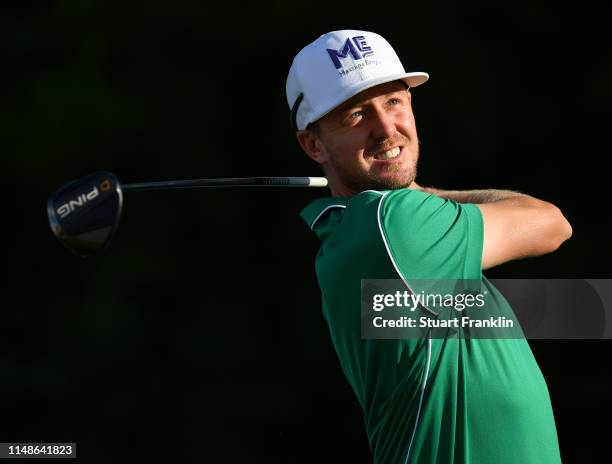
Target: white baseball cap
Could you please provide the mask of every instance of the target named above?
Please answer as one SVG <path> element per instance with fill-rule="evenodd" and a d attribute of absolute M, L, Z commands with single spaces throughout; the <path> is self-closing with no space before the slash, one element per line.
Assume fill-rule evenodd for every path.
<path fill-rule="evenodd" d="M 291 121 L 295 130 L 303 130 L 311 123 L 316 121 L 355 95 L 374 86 L 396 80 L 403 80 L 408 87 L 415 87 L 428 80 L 429 74 L 422 72 L 407 73 L 397 55 L 391 46 L 382 36 L 371 32 L 355 30 L 342 30 L 326 33 L 302 49 L 294 58 L 286 83 L 286 94 L 291 113 Z"/>

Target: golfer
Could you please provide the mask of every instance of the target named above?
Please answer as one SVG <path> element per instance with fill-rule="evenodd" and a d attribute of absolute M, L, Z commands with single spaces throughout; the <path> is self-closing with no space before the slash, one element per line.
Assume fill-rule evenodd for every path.
<path fill-rule="evenodd" d="M 314 200 L 301 214 L 322 243 L 316 258 L 316 272 L 322 295 L 323 312 L 342 369 L 363 410 L 368 439 L 375 463 L 404 463 L 544 464 L 561 462 L 557 434 L 547 386 L 526 339 L 468 339 L 461 337 L 406 339 L 361 339 L 361 279 L 482 279 L 482 270 L 513 260 L 551 253 L 572 235 L 572 228 L 556 206 L 528 195 L 502 190 L 447 191 L 423 187 L 416 183 L 419 142 L 411 103 L 412 89 L 427 81 L 427 73 L 406 71 L 389 43 L 382 36 L 366 31 L 344 30 L 326 33 L 297 53 L 290 68 L 286 88 L 292 123 L 302 150 L 321 167 L 329 181 L 331 197 Z"/>

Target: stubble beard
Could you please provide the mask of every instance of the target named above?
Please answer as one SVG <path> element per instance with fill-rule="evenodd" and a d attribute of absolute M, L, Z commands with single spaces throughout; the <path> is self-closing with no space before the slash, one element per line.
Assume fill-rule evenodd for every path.
<path fill-rule="evenodd" d="M 397 164 L 391 164 L 385 168 L 384 172 L 379 173 L 365 172 L 360 172 L 356 173 L 335 162 L 331 156 L 330 162 L 337 173 L 339 180 L 353 191 L 358 192 L 366 190 L 377 190 L 375 191 L 400 189 L 409 187 L 416 178 L 419 153 L 419 147 L 418 142 L 413 146 L 407 147 L 409 151 L 403 155 L 411 158 L 409 165 L 403 163 Z M 391 173 L 395 175 L 388 175 Z"/>

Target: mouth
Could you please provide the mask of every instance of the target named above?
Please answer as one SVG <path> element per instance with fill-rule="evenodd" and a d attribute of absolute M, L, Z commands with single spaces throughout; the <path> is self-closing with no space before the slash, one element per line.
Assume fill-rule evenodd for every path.
<path fill-rule="evenodd" d="M 376 153 L 373 157 L 374 160 L 379 161 L 386 162 L 396 160 L 401 157 L 402 151 L 402 147 L 397 146 L 397 147 L 392 148 L 383 152 Z"/>

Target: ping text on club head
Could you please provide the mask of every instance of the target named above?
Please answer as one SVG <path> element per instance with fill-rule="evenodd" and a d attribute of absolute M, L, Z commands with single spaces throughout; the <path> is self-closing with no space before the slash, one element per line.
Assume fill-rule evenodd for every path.
<path fill-rule="evenodd" d="M 57 214 L 63 219 L 78 208 L 95 199 L 100 195 L 100 191 L 105 192 L 111 189 L 113 183 L 107 179 L 100 184 L 100 190 L 95 185 L 90 192 L 86 192 L 79 195 L 74 199 L 68 201 L 59 206 L 56 210 Z"/>
<path fill-rule="evenodd" d="M 74 211 L 78 208 L 83 206 L 88 202 L 93 200 L 99 196 L 99 190 L 95 185 L 91 191 L 78 195 L 76 199 L 69 200 L 58 207 L 56 211 L 60 218 L 64 218 Z"/>

